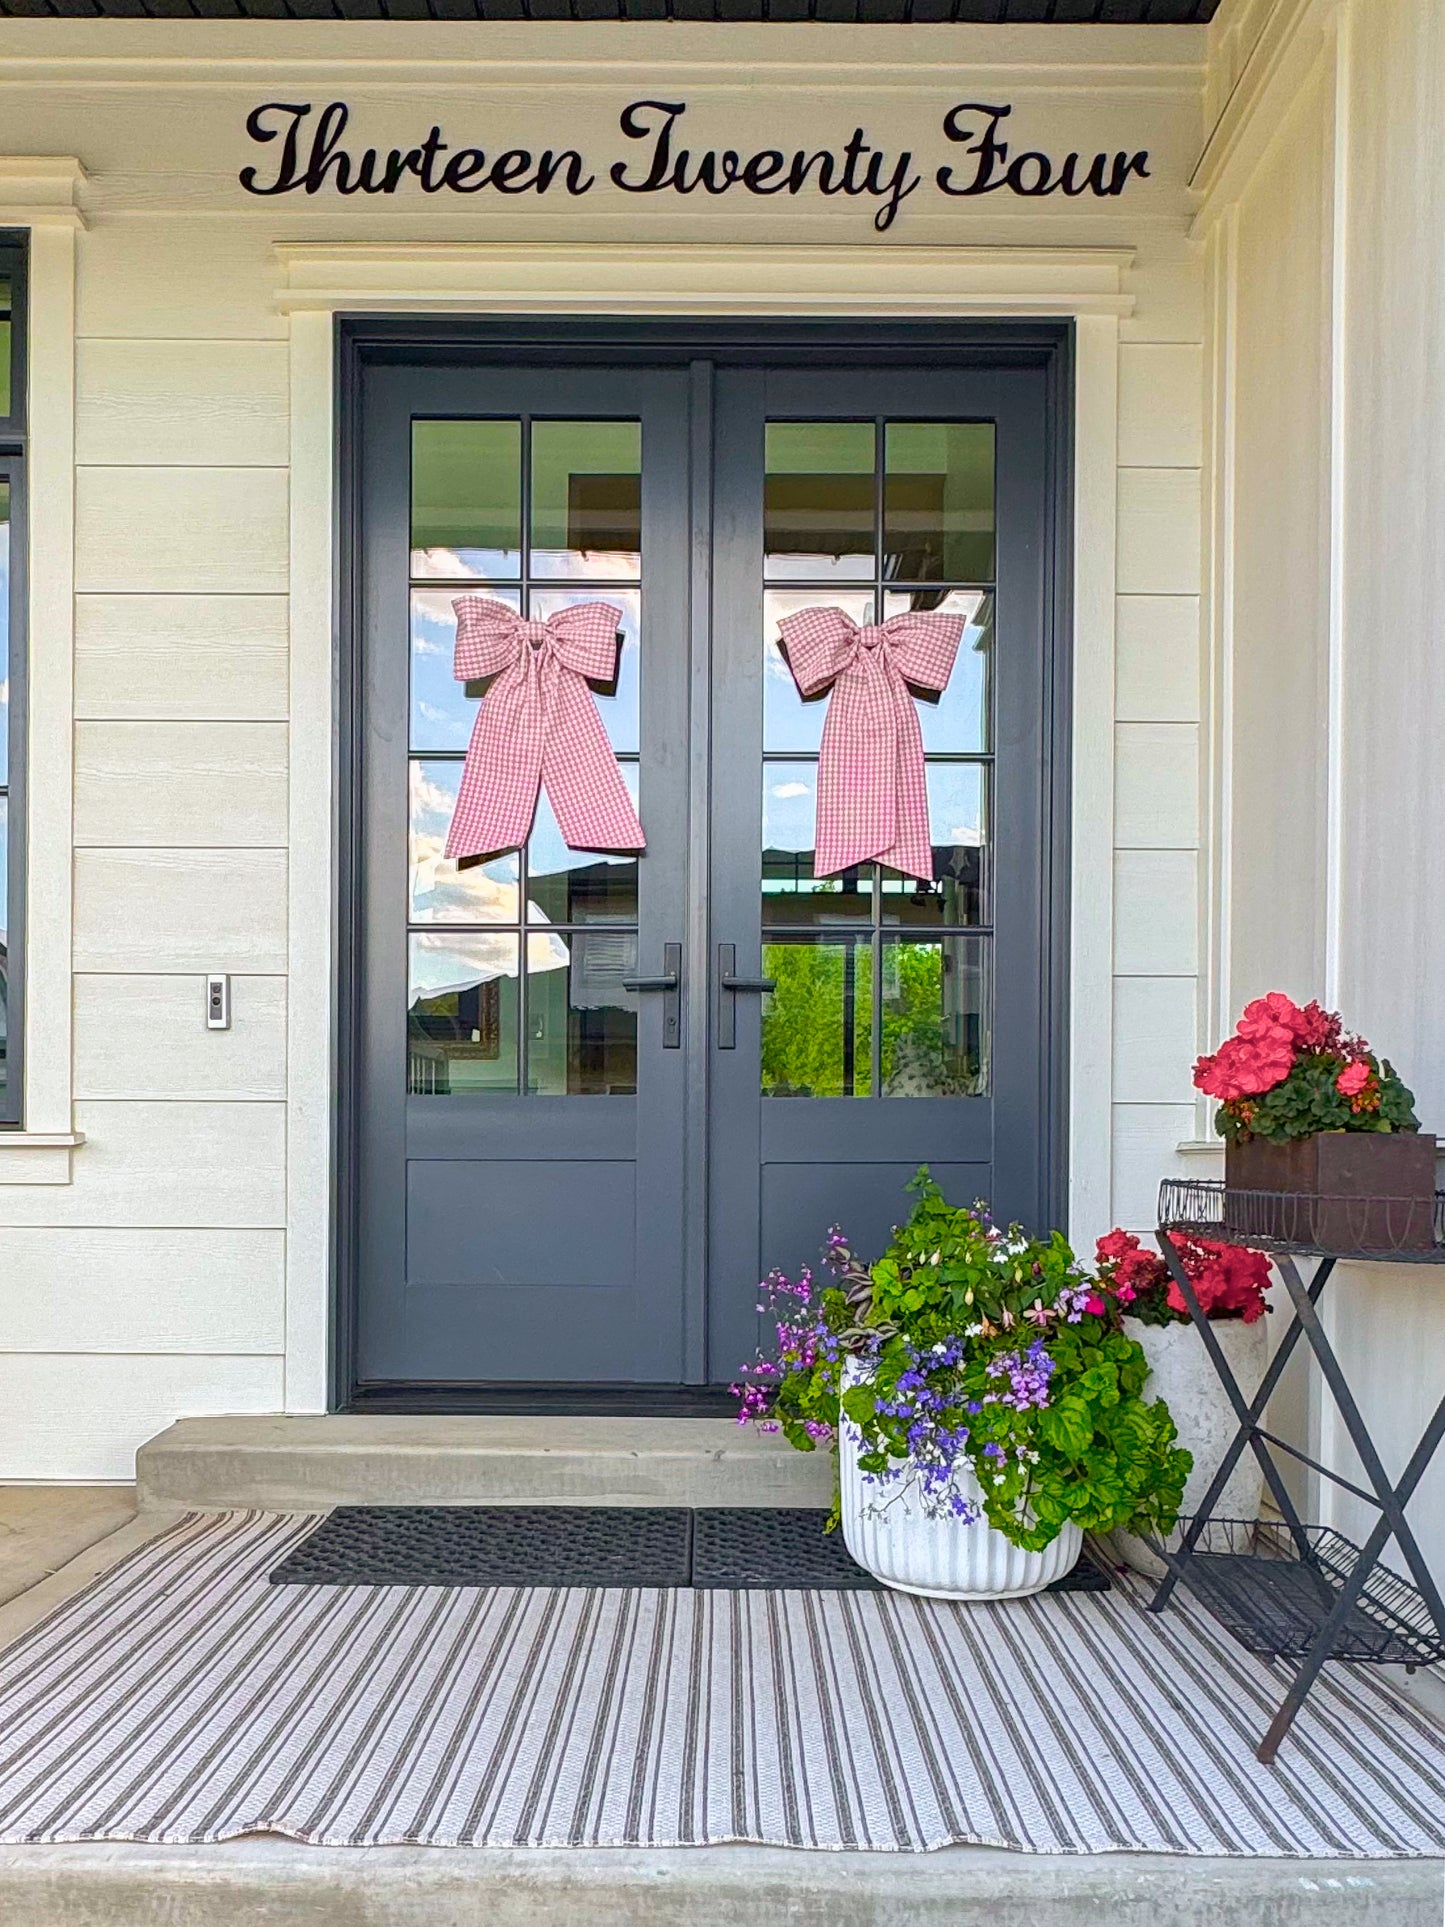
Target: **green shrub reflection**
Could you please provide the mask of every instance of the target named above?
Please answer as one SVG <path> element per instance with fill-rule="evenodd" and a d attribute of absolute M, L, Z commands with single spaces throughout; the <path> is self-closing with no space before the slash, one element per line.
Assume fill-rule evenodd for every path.
<path fill-rule="evenodd" d="M 777 986 L 763 1007 L 761 1064 L 763 1095 L 825 1097 L 872 1094 L 873 954 L 867 940 L 846 943 L 771 942 L 764 945 L 764 972 Z M 962 938 L 955 945 L 897 943 L 884 946 L 879 1049 L 882 1096 L 963 1096 L 980 1094 L 985 1087 L 979 954 Z"/>

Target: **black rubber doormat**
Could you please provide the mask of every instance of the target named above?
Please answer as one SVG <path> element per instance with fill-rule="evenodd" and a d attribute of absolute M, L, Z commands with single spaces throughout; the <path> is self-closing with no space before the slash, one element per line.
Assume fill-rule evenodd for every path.
<path fill-rule="evenodd" d="M 695 1511 L 691 1584 L 696 1588 L 737 1590 L 768 1589 L 881 1590 L 879 1582 L 850 1556 L 841 1531 L 825 1532 L 827 1512 L 803 1509 L 708 1508 Z"/>
<path fill-rule="evenodd" d="M 882 1590 L 878 1582 L 851 1559 L 840 1533 L 825 1533 L 826 1513 L 820 1510 L 748 1508 L 457 1507 L 345 1507 L 331 1512 L 270 1575 L 271 1583 L 367 1586 L 484 1586 L 856 1590 Z M 1108 1576 L 1085 1556 L 1051 1591 L 1108 1590 Z"/>
<path fill-rule="evenodd" d="M 692 1516 L 687 1508 L 458 1507 L 344 1507 L 332 1512 L 269 1576 L 273 1583 L 385 1586 L 685 1587 L 690 1583 Z"/>

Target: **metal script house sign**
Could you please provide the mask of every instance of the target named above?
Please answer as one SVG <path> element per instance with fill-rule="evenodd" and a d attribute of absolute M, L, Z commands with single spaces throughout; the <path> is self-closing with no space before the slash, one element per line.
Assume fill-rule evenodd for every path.
<path fill-rule="evenodd" d="M 911 149 L 892 154 L 871 144 L 858 126 L 839 148 L 797 149 L 765 148 L 746 155 L 733 148 L 694 150 L 679 144 L 687 102 L 644 99 L 631 102 L 620 114 L 620 132 L 639 149 L 624 159 L 594 164 L 577 149 L 517 147 L 496 151 L 449 143 L 436 123 L 415 147 L 354 150 L 343 144 L 351 108 L 334 100 L 317 112 L 311 102 L 271 101 L 254 108 L 245 127 L 253 142 L 282 144 L 269 178 L 256 165 L 243 168 L 238 178 L 244 191 L 257 196 L 321 193 L 391 195 L 413 182 L 423 194 L 590 194 L 603 167 L 614 189 L 633 195 L 678 194 L 795 196 L 810 188 L 825 196 L 861 197 L 874 205 L 873 226 L 882 233 L 892 226 L 904 201 L 926 184 Z M 1118 197 L 1132 178 L 1149 178 L 1148 150 L 1097 153 L 1087 161 L 1075 151 L 1058 161 L 1039 149 L 1012 152 L 999 133 L 1012 105 L 964 102 L 947 110 L 941 133 L 962 150 L 962 163 L 939 165 L 931 175 L 933 191 L 962 200 L 1001 192 L 1020 197 Z"/>

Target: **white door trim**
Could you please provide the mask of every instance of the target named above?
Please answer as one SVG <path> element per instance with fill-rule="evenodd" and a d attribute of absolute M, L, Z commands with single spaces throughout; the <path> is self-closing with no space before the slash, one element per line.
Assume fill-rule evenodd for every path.
<path fill-rule="evenodd" d="M 277 246 L 276 307 L 290 319 L 290 833 L 287 1189 L 286 1410 L 300 1413 L 327 1408 L 331 1292 L 332 1128 L 335 1082 L 333 967 L 336 539 L 334 318 L 345 313 L 427 313 L 729 316 L 863 314 L 967 318 L 1070 317 L 1076 320 L 1072 825 L 1071 980 L 1068 1232 L 1084 1248 L 1109 1224 L 1111 1169 L 1113 763 L 1118 327 L 1133 305 L 1122 284 L 1133 255 L 1128 249 L 811 246 L 628 247 L 583 245 L 306 243 Z"/>

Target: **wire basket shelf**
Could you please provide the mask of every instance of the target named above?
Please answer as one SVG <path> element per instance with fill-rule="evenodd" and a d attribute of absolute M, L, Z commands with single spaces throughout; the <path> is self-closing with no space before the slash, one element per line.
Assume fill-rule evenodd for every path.
<path fill-rule="evenodd" d="M 1310 1654 L 1342 1588 L 1361 1558 L 1360 1549 L 1337 1531 L 1319 1526 L 1303 1526 L 1307 1550 L 1302 1550 L 1283 1523 L 1213 1519 L 1206 1524 L 1191 1556 L 1182 1564 L 1181 1577 L 1210 1613 L 1248 1650 L 1267 1658 L 1301 1659 Z M 1357 1662 L 1429 1665 L 1445 1659 L 1445 1644 L 1419 1591 L 1389 1568 L 1375 1563 L 1359 1599 L 1346 1618 L 1325 1658 Z"/>
<path fill-rule="evenodd" d="M 1419 1198 L 1370 1197 L 1320 1198 L 1308 1193 L 1230 1189 L 1220 1180 L 1166 1179 L 1160 1185 L 1157 1222 L 1163 1231 L 1235 1242 L 1266 1251 L 1309 1253 L 1397 1263 L 1445 1263 L 1445 1192 L 1435 1193 L 1431 1243 L 1420 1243 L 1422 1202 Z M 1328 1242 L 1322 1242 L 1319 1235 L 1326 1216 L 1322 1207 L 1328 1207 Z"/>

